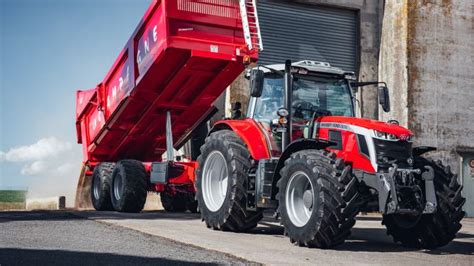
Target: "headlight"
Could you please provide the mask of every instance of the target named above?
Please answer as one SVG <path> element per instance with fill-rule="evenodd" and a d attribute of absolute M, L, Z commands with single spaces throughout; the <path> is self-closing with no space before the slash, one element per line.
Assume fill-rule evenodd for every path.
<path fill-rule="evenodd" d="M 374 131 L 374 137 L 380 139 L 392 141 L 398 141 L 399 139 L 396 135 L 383 132 L 375 130 Z"/>

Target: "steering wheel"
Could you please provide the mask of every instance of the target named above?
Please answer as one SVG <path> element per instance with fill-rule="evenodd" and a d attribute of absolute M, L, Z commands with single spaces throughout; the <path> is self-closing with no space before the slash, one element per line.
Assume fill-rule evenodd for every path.
<path fill-rule="evenodd" d="M 292 103 L 292 107 L 294 110 L 294 117 L 304 119 L 305 117 L 303 113 L 303 111 L 314 112 L 312 111 L 316 109 L 312 103 L 302 100 L 297 100 Z"/>

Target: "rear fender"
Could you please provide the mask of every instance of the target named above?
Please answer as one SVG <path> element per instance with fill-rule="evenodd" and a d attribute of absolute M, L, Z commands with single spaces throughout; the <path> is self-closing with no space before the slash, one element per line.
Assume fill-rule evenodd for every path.
<path fill-rule="evenodd" d="M 243 141 L 246 145 L 251 155 L 254 160 L 268 159 L 271 157 L 268 143 L 264 134 L 261 130 L 256 122 L 252 119 L 246 119 L 242 120 L 224 120 L 216 122 L 213 128 L 210 133 L 215 132 L 221 130 L 231 130 L 235 132 Z"/>

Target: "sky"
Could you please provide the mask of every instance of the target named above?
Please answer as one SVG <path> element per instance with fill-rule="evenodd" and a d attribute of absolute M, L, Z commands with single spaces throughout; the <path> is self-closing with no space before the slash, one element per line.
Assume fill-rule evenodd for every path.
<path fill-rule="evenodd" d="M 68 205 L 72 204 L 82 159 L 81 145 L 77 143 L 75 127 L 75 92 L 79 89 L 89 89 L 101 82 L 124 46 L 152 0 L 0 0 L 0 189 L 19 188 L 27 188 L 31 197 L 67 196 Z"/>

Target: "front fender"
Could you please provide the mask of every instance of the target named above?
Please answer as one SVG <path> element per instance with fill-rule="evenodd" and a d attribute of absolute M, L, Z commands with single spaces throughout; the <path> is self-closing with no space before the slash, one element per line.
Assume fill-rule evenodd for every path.
<path fill-rule="evenodd" d="M 279 179 L 281 178 L 280 174 L 280 170 L 282 169 L 284 165 L 286 160 L 294 153 L 303 150 L 312 149 L 316 149 L 320 150 L 328 148 L 330 146 L 336 143 L 321 139 L 298 139 L 289 144 L 281 155 L 275 169 L 273 177 L 273 183 L 272 187 L 275 188 Z M 274 189 L 272 194 L 272 198 L 275 198 L 276 194 L 276 189 Z"/>
<path fill-rule="evenodd" d="M 222 120 L 215 123 L 211 133 L 217 131 L 225 129 L 231 130 L 235 132 L 243 141 L 246 145 L 251 155 L 254 160 L 268 159 L 271 157 L 270 152 L 269 145 L 264 134 L 256 122 L 252 119 L 245 119 L 243 120 Z"/>

